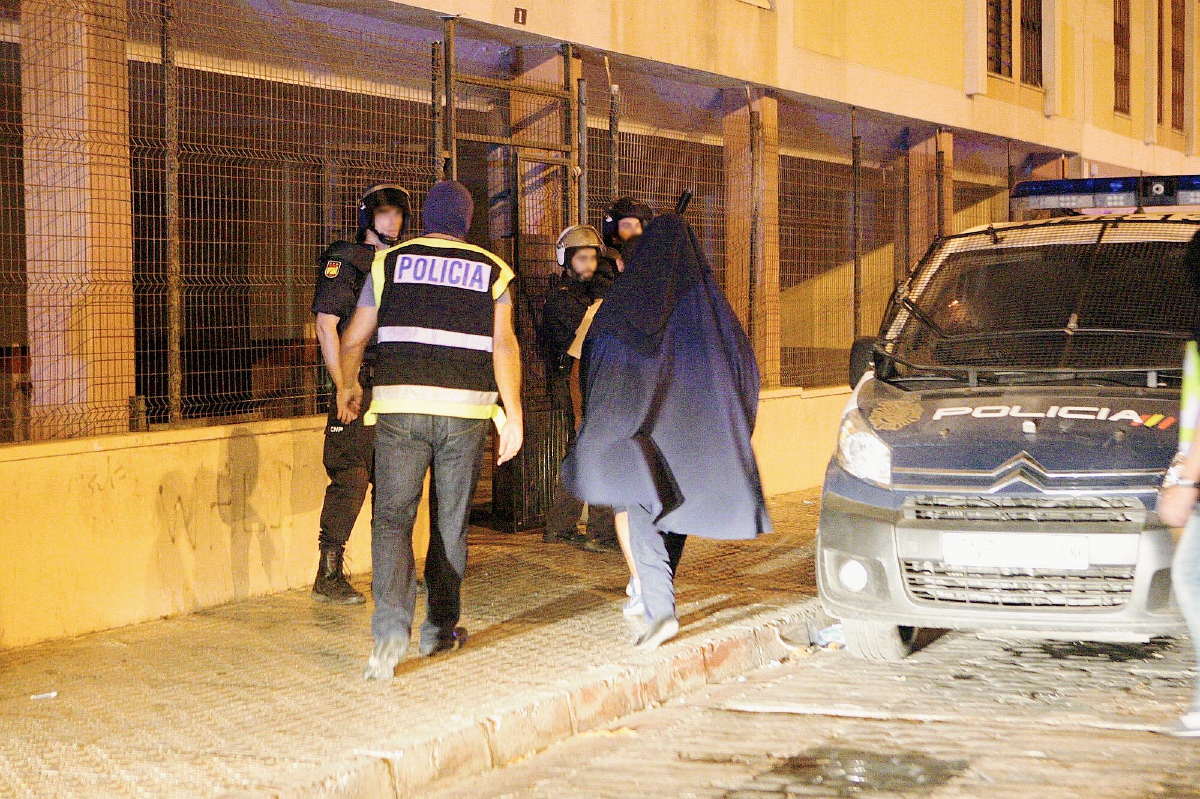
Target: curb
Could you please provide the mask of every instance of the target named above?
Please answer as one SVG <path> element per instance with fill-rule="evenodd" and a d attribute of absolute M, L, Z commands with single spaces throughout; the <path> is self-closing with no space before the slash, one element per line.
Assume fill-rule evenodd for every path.
<path fill-rule="evenodd" d="M 272 795 L 288 799 L 401 799 L 415 795 L 436 781 L 473 776 L 530 755 L 577 734 L 593 730 L 620 718 L 781 659 L 797 648 L 783 640 L 786 630 L 806 626 L 823 614 L 815 597 L 760 617 L 736 623 L 700 641 L 669 645 L 635 662 L 620 665 L 614 672 L 591 682 L 532 697 L 505 710 L 480 718 L 464 718 L 460 728 L 395 751 L 360 751 L 357 756 L 328 766 L 327 776 L 311 786 Z"/>

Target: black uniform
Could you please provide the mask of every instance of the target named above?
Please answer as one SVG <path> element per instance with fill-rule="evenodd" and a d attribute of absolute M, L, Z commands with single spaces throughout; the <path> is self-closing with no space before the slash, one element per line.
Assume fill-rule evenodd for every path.
<path fill-rule="evenodd" d="M 374 427 L 364 427 L 362 416 L 346 425 L 337 418 L 336 394 L 331 397 L 325 433 L 323 461 L 330 480 L 321 514 L 319 543 L 322 549 L 345 547 L 365 498 L 368 486 L 373 478 L 374 454 Z M 342 336 L 354 313 L 360 292 L 372 265 L 376 249 L 369 245 L 338 241 L 328 247 L 318 258 L 316 284 L 312 311 L 339 317 L 338 332 Z M 368 407 L 371 400 L 371 370 L 372 348 L 368 348 L 359 377 L 364 390 L 363 407 Z"/>
<path fill-rule="evenodd" d="M 569 427 L 569 441 L 574 441 L 576 422 L 570 391 L 570 374 L 575 360 L 567 352 L 588 309 L 596 299 L 602 299 L 612 285 L 616 274 L 615 265 L 601 257 L 596 273 L 589 281 L 581 281 L 569 268 L 565 269 L 557 287 L 547 298 L 543 311 L 542 344 L 547 360 L 547 380 L 552 407 L 567 414 Z M 580 544 L 575 529 L 583 508 L 583 503 L 571 495 L 558 480 L 555 486 L 553 501 L 546 520 L 547 537 Z M 589 508 L 587 537 L 600 544 L 610 544 L 617 541 L 612 508 L 594 505 Z"/>

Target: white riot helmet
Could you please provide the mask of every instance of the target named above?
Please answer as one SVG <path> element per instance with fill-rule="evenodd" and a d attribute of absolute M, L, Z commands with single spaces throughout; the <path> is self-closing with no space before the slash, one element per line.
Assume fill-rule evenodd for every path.
<path fill-rule="evenodd" d="M 566 266 L 568 262 L 568 251 L 579 248 L 590 247 L 595 248 L 598 254 L 604 250 L 604 243 L 598 231 L 590 225 L 574 225 L 563 230 L 557 240 L 555 247 L 557 261 L 560 266 Z"/>

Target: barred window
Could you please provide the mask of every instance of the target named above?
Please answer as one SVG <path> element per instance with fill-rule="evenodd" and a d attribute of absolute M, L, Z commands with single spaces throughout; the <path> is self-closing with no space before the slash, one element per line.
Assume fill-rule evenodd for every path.
<path fill-rule="evenodd" d="M 1021 0 L 1021 44 L 1022 60 L 1021 79 L 1024 84 L 1040 88 L 1043 84 L 1042 37 L 1042 0 Z"/>
<path fill-rule="evenodd" d="M 1130 89 L 1131 71 L 1131 47 L 1130 0 L 1114 0 L 1114 110 L 1121 113 L 1129 113 L 1131 109 Z"/>
<path fill-rule="evenodd" d="M 987 0 L 988 71 L 1006 77 L 1012 77 L 1012 0 Z"/>
<path fill-rule="evenodd" d="M 1186 0 L 1172 0 L 1171 27 L 1171 107 L 1172 127 L 1176 130 L 1183 131 L 1185 122 L 1185 100 L 1184 81 L 1186 52 L 1185 29 L 1187 4 Z"/>

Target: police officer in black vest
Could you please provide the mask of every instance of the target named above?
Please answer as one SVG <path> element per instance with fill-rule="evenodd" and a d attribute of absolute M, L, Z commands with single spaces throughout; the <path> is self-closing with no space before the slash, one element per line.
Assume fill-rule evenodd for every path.
<path fill-rule="evenodd" d="M 376 489 L 372 531 L 373 650 L 363 677 L 367 679 L 392 679 L 395 666 L 407 654 L 415 608 L 416 584 L 412 532 L 426 472 L 431 466 L 438 503 L 425 568 L 428 610 L 420 631 L 420 654 L 427 656 L 453 648 L 461 641 L 459 627 L 461 584 L 467 560 L 467 520 L 490 424 L 498 427 L 497 464 L 508 461 L 519 451 L 523 438 L 519 345 L 512 325 L 513 307 L 507 288 L 515 274 L 499 256 L 465 241 L 474 211 L 470 191 L 453 180 L 434 184 L 423 208 L 424 235 L 378 253 L 342 345 L 342 366 L 347 382 L 338 395 L 339 418 L 346 423 L 362 414 L 364 391 L 355 379 L 365 346 L 377 329 L 373 396 L 363 418 L 376 426 Z"/>
<path fill-rule="evenodd" d="M 376 250 L 395 245 L 406 231 L 410 216 L 409 193 L 394 184 L 379 184 L 366 189 L 359 202 L 357 243 L 336 241 L 320 255 L 312 310 L 316 317 L 317 334 L 325 364 L 335 388 L 326 425 L 323 461 L 330 480 L 320 518 L 320 563 L 311 593 L 315 600 L 340 604 L 362 604 L 366 598 L 346 580 L 343 565 L 344 549 L 364 501 L 373 471 L 374 431 L 357 419 L 346 424 L 337 418 L 336 392 L 345 388 L 340 355 L 341 339 L 353 315 L 361 289 L 368 276 Z M 359 371 L 358 382 L 370 396 L 372 352 L 367 354 Z"/>

